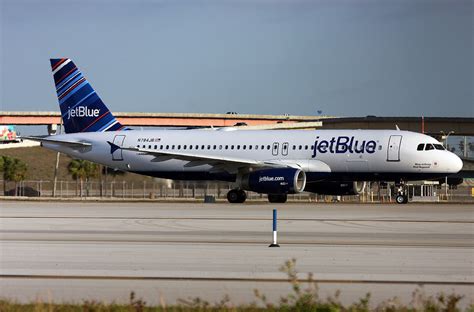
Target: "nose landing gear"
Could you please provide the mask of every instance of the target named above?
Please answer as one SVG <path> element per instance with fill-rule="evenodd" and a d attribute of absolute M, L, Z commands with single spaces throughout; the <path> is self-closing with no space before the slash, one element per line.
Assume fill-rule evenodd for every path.
<path fill-rule="evenodd" d="M 247 195 L 246 195 L 245 191 L 238 189 L 231 189 L 227 194 L 227 198 L 229 203 L 244 203 L 246 199 Z"/>
<path fill-rule="evenodd" d="M 396 185 L 398 188 L 398 190 L 397 195 L 395 199 L 398 205 L 399 204 L 407 204 L 408 202 L 408 196 L 407 194 L 405 185 L 403 181 L 400 182 L 400 183 Z"/>

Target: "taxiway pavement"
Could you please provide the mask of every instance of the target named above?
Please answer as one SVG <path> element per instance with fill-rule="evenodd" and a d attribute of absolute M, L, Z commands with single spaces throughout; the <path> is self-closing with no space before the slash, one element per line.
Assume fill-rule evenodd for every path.
<path fill-rule="evenodd" d="M 31 301 L 39 296 L 60 301 L 78 301 L 85 299 L 127 301 L 129 292 L 134 290 L 149 303 L 174 303 L 178 298 L 199 297 L 211 301 L 219 301 L 226 293 L 235 304 L 255 300 L 253 289 L 258 288 L 274 301 L 291 290 L 285 274 L 278 270 L 286 260 L 296 258 L 299 276 L 303 281 L 311 271 L 318 282 L 323 296 L 333 294 L 336 289 L 342 290 L 342 301 L 351 302 L 371 291 L 375 303 L 396 296 L 408 302 L 414 289 L 421 285 L 427 294 L 455 291 L 465 296 L 463 305 L 474 299 L 474 209 L 473 205 L 413 204 L 408 205 L 346 204 L 288 204 L 282 205 L 260 204 L 232 205 L 226 204 L 167 203 L 39 202 L 0 201 L 0 295 L 22 301 Z M 271 240 L 272 208 L 278 208 L 279 248 L 267 248 Z"/>

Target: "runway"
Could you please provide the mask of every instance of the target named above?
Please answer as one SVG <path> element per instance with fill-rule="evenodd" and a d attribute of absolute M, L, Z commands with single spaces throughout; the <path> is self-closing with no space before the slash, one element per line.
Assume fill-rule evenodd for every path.
<path fill-rule="evenodd" d="M 254 301 L 253 289 L 258 288 L 274 301 L 291 290 L 285 275 L 278 268 L 286 261 L 295 257 L 300 280 L 305 280 L 311 271 L 319 283 L 322 297 L 332 294 L 339 288 L 342 292 L 341 301 L 349 303 L 371 291 L 374 303 L 396 296 L 408 302 L 414 289 L 421 283 L 426 294 L 455 291 L 465 296 L 462 303 L 466 305 L 474 299 L 474 207 L 470 205 L 412 205 L 286 204 L 282 205 L 258 204 L 132 203 L 72 202 L 15 202 L 1 201 L 0 208 L 1 295 L 23 301 L 34 300 L 37 296 L 62 301 L 87 299 L 127 301 L 129 292 L 133 290 L 150 303 L 173 303 L 178 299 L 198 296 L 211 302 L 218 301 L 227 294 L 235 304 Z M 282 248 L 268 248 L 271 238 L 272 208 L 277 208 L 279 216 L 279 242 Z"/>

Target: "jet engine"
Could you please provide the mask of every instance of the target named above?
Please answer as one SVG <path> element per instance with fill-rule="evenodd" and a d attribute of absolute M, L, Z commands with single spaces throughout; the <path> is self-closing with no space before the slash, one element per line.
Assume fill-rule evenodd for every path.
<path fill-rule="evenodd" d="M 308 183 L 306 186 L 305 191 L 319 194 L 324 195 L 357 195 L 364 191 L 365 186 L 365 182 L 317 182 L 315 183 Z"/>
<path fill-rule="evenodd" d="M 270 194 L 293 194 L 302 192 L 305 188 L 306 182 L 306 176 L 305 172 L 299 169 L 289 168 L 277 168 L 273 169 L 267 169 L 259 170 L 242 175 L 240 185 L 242 189 L 259 193 Z"/>

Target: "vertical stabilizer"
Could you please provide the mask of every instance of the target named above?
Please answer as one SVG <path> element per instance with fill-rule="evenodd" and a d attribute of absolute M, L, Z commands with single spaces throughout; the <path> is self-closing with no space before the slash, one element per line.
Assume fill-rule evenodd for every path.
<path fill-rule="evenodd" d="M 89 132 L 117 131 L 124 128 L 117 120 L 108 109 L 92 87 L 73 62 L 67 58 L 50 59 L 58 99 L 65 131 L 66 133 Z"/>

